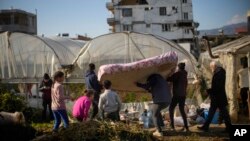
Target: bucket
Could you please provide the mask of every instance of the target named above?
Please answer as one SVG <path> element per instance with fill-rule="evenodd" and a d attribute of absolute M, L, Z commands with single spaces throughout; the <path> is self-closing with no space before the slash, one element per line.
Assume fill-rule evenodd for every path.
<path fill-rule="evenodd" d="M 217 110 L 215 113 L 213 118 L 211 122 L 213 124 L 218 124 L 219 115 L 219 111 Z M 210 110 L 204 110 L 205 121 L 206 119 L 207 121 L 208 115 L 208 111 Z"/>

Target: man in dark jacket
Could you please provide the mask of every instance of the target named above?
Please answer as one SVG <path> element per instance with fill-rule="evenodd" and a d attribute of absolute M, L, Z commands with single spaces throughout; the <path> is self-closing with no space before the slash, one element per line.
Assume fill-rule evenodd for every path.
<path fill-rule="evenodd" d="M 145 89 L 151 93 L 152 94 L 153 104 L 152 110 L 153 114 L 153 121 L 156 128 L 157 126 L 157 131 L 153 133 L 153 135 L 158 136 L 162 136 L 162 127 L 164 127 L 165 126 L 163 120 L 161 113 L 161 110 L 165 108 L 170 104 L 171 100 L 171 96 L 169 87 L 165 79 L 159 74 L 153 74 L 148 77 L 147 82 L 146 84 L 136 83 L 137 86 Z"/>
<path fill-rule="evenodd" d="M 89 70 L 86 72 L 85 77 L 85 81 L 86 89 L 90 89 L 94 90 L 94 101 L 92 103 L 93 108 L 93 112 L 91 116 L 91 119 L 95 118 L 96 114 L 97 116 L 98 110 L 98 106 L 99 100 L 101 89 L 101 87 L 97 79 L 97 77 L 94 71 L 95 71 L 95 65 L 92 63 L 90 63 L 89 66 Z"/>
<path fill-rule="evenodd" d="M 48 74 L 46 73 L 45 72 L 42 82 L 40 84 L 39 89 L 42 93 L 43 111 L 42 116 L 43 120 L 47 120 L 46 119 L 47 106 L 49 109 L 50 119 L 53 119 L 53 114 L 51 108 L 51 101 L 52 103 L 51 96 L 51 91 L 52 83 L 53 83 Z"/>
<path fill-rule="evenodd" d="M 178 71 L 174 73 L 171 77 L 168 78 L 168 82 L 169 81 L 173 83 L 173 97 L 170 106 L 169 110 L 171 126 L 172 129 L 175 130 L 174 123 L 174 111 L 177 104 L 179 105 L 179 109 L 184 122 L 184 126 L 185 128 L 181 129 L 184 131 L 186 128 L 186 131 L 189 131 L 188 127 L 186 114 L 184 108 L 185 107 L 186 91 L 188 82 L 187 77 L 187 72 L 185 69 L 185 63 L 179 63 L 178 66 Z"/>
<path fill-rule="evenodd" d="M 225 70 L 221 67 L 220 67 L 218 62 L 214 62 L 214 61 L 210 63 L 210 67 L 213 73 L 212 81 L 212 85 L 210 89 L 207 90 L 208 95 L 209 94 L 211 101 L 209 110 L 208 117 L 206 121 L 203 126 L 197 128 L 200 130 L 204 131 L 208 131 L 209 127 L 210 124 L 217 109 L 218 107 L 220 111 L 223 119 L 224 119 L 226 127 L 226 130 L 228 133 L 231 125 L 231 122 L 229 114 L 227 108 L 228 103 L 226 94 L 225 89 L 226 74 Z"/>

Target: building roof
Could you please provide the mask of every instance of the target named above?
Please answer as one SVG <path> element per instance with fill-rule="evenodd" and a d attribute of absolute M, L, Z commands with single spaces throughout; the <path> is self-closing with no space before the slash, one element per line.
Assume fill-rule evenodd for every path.
<path fill-rule="evenodd" d="M 236 34 L 245 33 L 247 33 L 248 32 L 247 27 L 238 27 L 240 28 L 236 28 L 235 31 Z"/>
<path fill-rule="evenodd" d="M 17 9 L 2 9 L 1 11 L 0 9 L 0 14 L 3 13 L 21 13 L 30 15 L 37 16 L 34 14 L 23 10 Z"/>
<path fill-rule="evenodd" d="M 223 44 L 212 49 L 212 52 L 219 54 L 220 53 L 241 53 L 239 54 L 244 53 L 250 52 L 250 35 L 246 35 L 248 36 L 245 36 L 239 39 L 229 42 L 225 44 Z"/>

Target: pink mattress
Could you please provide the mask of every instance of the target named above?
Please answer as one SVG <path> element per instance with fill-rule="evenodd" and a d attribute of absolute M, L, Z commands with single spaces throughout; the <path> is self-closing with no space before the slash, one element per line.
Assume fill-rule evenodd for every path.
<path fill-rule="evenodd" d="M 123 91 L 137 92 L 141 92 L 143 90 L 140 88 L 136 87 L 134 83 L 137 82 L 145 82 L 148 76 L 154 73 L 158 73 L 162 75 L 163 77 L 167 77 L 171 71 L 175 70 L 178 60 L 177 53 L 175 52 L 168 52 L 166 53 L 161 55 L 146 59 L 135 62 L 124 64 L 113 64 L 103 65 L 99 68 L 98 77 L 99 81 L 102 82 L 105 80 L 110 80 L 112 83 L 112 88 L 116 90 Z"/>

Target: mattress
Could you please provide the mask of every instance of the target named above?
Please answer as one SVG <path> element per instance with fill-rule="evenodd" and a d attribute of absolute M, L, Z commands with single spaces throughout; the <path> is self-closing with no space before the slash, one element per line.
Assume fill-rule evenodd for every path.
<path fill-rule="evenodd" d="M 143 90 L 135 85 L 135 82 L 139 82 L 144 83 L 146 82 L 148 76 L 152 74 L 157 73 L 161 75 L 165 78 L 172 72 L 174 71 L 177 65 L 178 59 L 177 53 L 175 52 L 168 52 L 161 55 L 149 58 L 134 62 L 130 63 L 120 64 L 113 64 L 103 65 L 99 68 L 98 75 L 98 79 L 101 83 L 105 80 L 110 80 L 112 83 L 112 89 L 119 91 L 136 92 L 143 92 Z"/>

